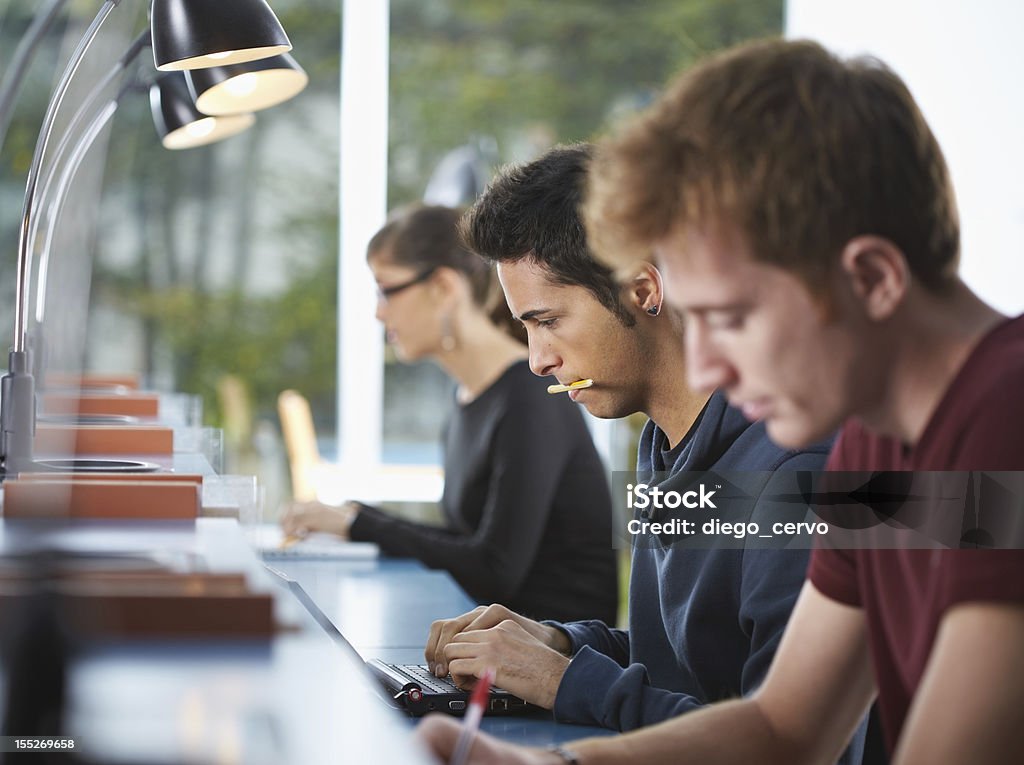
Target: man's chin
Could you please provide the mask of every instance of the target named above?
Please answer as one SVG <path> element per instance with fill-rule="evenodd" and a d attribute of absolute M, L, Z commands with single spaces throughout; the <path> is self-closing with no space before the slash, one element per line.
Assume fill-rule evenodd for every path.
<path fill-rule="evenodd" d="M 831 435 L 832 428 L 817 426 L 813 423 L 799 421 L 791 418 L 783 418 L 776 415 L 764 420 L 768 437 L 778 446 L 787 449 L 802 449 L 824 440 Z"/>
<path fill-rule="evenodd" d="M 621 405 L 616 402 L 605 400 L 593 400 L 589 396 L 588 399 L 579 403 L 593 416 L 600 419 L 618 419 L 633 414 L 636 410 Z"/>

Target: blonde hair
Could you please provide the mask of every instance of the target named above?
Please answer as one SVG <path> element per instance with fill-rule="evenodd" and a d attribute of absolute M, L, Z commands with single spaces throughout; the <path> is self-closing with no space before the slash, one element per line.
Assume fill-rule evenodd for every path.
<path fill-rule="evenodd" d="M 940 290 L 953 279 L 959 256 L 959 223 L 953 191 L 942 152 L 904 83 L 885 65 L 871 58 L 843 61 L 813 42 L 772 40 L 743 45 L 706 60 L 677 79 L 653 107 L 616 136 L 600 144 L 592 166 L 584 214 L 592 247 L 599 256 L 618 268 L 650 258 L 652 244 L 692 226 L 706 230 L 724 226 L 738 232 L 756 259 L 792 271 L 820 295 L 844 245 L 856 235 L 870 234 L 890 239 L 903 253 L 914 276 L 931 289 Z"/>

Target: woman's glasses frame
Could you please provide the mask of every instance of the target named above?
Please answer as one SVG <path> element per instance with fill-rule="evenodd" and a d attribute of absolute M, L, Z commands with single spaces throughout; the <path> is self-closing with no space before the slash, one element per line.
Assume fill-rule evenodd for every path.
<path fill-rule="evenodd" d="M 430 267 L 405 282 L 390 286 L 382 286 L 378 285 L 377 290 L 378 299 L 387 302 L 390 298 L 411 287 L 424 282 L 432 276 L 437 267 Z"/>

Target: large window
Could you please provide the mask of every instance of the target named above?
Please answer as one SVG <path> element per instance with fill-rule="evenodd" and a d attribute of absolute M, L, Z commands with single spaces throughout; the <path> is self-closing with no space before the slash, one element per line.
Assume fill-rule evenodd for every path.
<path fill-rule="evenodd" d="M 374 61 L 387 70 L 390 96 L 386 108 L 352 106 L 364 118 L 361 127 L 373 136 L 381 127 L 372 120 L 387 117 L 387 206 L 391 208 L 422 199 L 430 178 L 447 154 L 458 147 L 470 147 L 489 171 L 504 163 L 530 160 L 554 144 L 594 138 L 616 120 L 649 102 L 671 75 L 706 52 L 749 38 L 781 33 L 782 1 L 753 2 L 656 0 L 640 3 L 611 0 L 580 2 L 497 2 L 493 0 L 391 0 L 389 18 L 376 22 L 389 25 L 387 60 L 366 56 L 363 62 Z M 385 352 L 383 376 L 364 375 L 362 389 L 343 374 L 341 410 L 358 422 L 365 401 L 384 395 L 383 414 L 364 427 L 375 428 L 382 419 L 383 432 L 346 437 L 356 459 L 367 459 L 362 444 L 373 443 L 383 464 L 436 461 L 441 427 L 451 405 L 451 388 L 432 364 L 403 367 Z M 598 425 L 599 444 L 616 468 L 631 460 L 636 440 Z M 351 359 L 376 357 L 366 346 L 379 342 L 378 335 L 351 341 L 364 343 Z M 342 256 L 361 260 L 365 238 Z M 343 293 L 342 322 L 366 322 L 366 318 L 346 313 Z M 354 288 L 349 304 L 357 304 L 362 287 Z M 376 210 L 378 224 L 384 213 L 382 204 Z"/>

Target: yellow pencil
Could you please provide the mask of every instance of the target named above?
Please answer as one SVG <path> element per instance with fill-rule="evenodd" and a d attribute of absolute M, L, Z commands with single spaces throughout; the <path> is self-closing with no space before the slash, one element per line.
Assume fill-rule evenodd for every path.
<path fill-rule="evenodd" d="M 566 392 L 573 390 L 587 388 L 591 387 L 593 384 L 593 379 L 582 379 L 567 385 L 556 384 L 548 386 L 547 391 L 550 394 L 554 394 Z"/>

